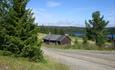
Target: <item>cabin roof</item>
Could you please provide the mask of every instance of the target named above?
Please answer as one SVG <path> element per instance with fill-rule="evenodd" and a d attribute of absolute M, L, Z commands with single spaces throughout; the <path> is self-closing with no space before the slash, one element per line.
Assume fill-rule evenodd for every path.
<path fill-rule="evenodd" d="M 63 35 L 57 35 L 53 34 L 49 34 L 43 38 L 46 40 L 47 40 L 60 41 L 62 40 L 67 36 Z"/>

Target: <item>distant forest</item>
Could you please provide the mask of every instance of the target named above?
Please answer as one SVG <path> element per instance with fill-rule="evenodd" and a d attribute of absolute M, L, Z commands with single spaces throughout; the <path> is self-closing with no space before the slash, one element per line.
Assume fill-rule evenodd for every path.
<path fill-rule="evenodd" d="M 53 34 L 68 34 L 74 36 L 75 34 L 75 33 L 79 32 L 77 33 L 81 32 L 79 33 L 85 33 L 85 27 L 80 27 L 68 26 L 69 27 L 63 26 L 39 26 L 39 31 L 40 33 L 44 33 L 48 34 L 49 32 Z M 104 29 L 108 30 L 107 31 L 107 34 L 115 34 L 115 27 L 109 27 Z"/>

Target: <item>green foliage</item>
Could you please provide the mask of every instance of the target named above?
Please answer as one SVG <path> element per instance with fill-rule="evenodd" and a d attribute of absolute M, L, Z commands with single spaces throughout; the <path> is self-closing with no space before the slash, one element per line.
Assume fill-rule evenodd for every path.
<path fill-rule="evenodd" d="M 101 46 L 103 46 L 105 42 L 106 38 L 105 40 L 106 36 L 106 32 L 105 28 L 106 26 L 109 22 L 110 21 L 106 21 L 102 18 L 104 18 L 104 16 L 100 17 L 100 12 L 98 11 L 94 12 L 93 12 L 92 16 L 92 20 L 89 20 L 89 24 L 86 20 L 85 22 L 86 26 L 86 37 L 90 40 L 94 40 L 96 43 L 96 45 Z"/>
<path fill-rule="evenodd" d="M 113 50 L 115 49 L 102 47 L 101 48 L 95 44 L 88 42 L 83 44 L 83 43 L 78 42 L 78 43 L 71 46 L 69 47 L 72 49 L 76 49 L 89 50 Z"/>
<path fill-rule="evenodd" d="M 108 31 L 111 36 L 112 37 L 107 40 L 110 42 L 111 42 L 113 47 L 115 48 L 115 41 L 113 40 L 115 40 L 114 36 L 115 32 L 115 27 L 112 27 L 108 29 Z"/>
<path fill-rule="evenodd" d="M 28 47 L 24 47 L 22 51 L 21 56 L 26 57 L 27 57 L 32 61 L 37 61 L 35 62 L 39 61 L 42 61 L 43 59 L 43 55 L 41 54 L 42 52 L 40 49 L 40 47 L 34 47 L 26 46 Z"/>
<path fill-rule="evenodd" d="M 38 63 L 28 61 L 28 59 L 21 57 L 16 58 L 14 57 L 4 56 L 0 55 L 0 70 L 69 70 L 69 69 L 66 65 L 55 62 L 55 60 L 52 60 L 51 58 L 51 60 L 47 57 L 45 57 L 45 58 L 47 62 L 38 62 L 40 63 L 36 62 Z M 0 52 L 1 54 L 1 50 Z"/>
<path fill-rule="evenodd" d="M 74 43 L 77 44 L 78 43 L 78 39 L 76 37 Z"/>
<path fill-rule="evenodd" d="M 3 51 L 2 55 L 6 56 L 10 56 L 14 54 L 9 51 Z"/>
<path fill-rule="evenodd" d="M 87 37 L 83 37 L 83 44 L 89 43 L 88 42 L 88 41 Z"/>
<path fill-rule="evenodd" d="M 27 56 L 26 57 L 28 57 L 36 61 L 36 60 L 40 60 L 44 57 L 42 57 L 42 52 L 39 47 L 41 46 L 39 45 L 37 37 L 38 28 L 36 23 L 34 22 L 35 18 L 33 16 L 32 10 L 30 9 L 26 9 L 26 6 L 29 1 L 29 0 L 1 0 L 0 5 L 0 50 L 11 51 L 9 52 L 16 54 L 14 55 L 18 55 L 22 54 Z M 37 47 L 32 47 L 35 46 Z M 24 52 L 26 53 L 23 53 Z M 27 52 L 27 55 L 26 54 Z"/>
<path fill-rule="evenodd" d="M 43 33 L 49 33 L 50 32 L 54 34 L 63 34 L 61 35 L 65 34 L 64 31 L 64 29 L 54 28 L 56 27 L 52 28 L 46 27 L 44 26 L 40 26 L 42 27 L 38 27 L 40 28 L 40 32 Z"/>
<path fill-rule="evenodd" d="M 67 26 L 69 27 L 64 26 L 66 27 L 62 26 L 64 27 L 60 26 L 62 27 L 58 26 L 45 26 L 41 25 L 43 26 L 39 26 L 39 32 L 47 34 L 47 33 L 51 32 L 53 34 L 63 34 L 61 35 L 66 34 L 68 34 L 72 36 L 76 36 L 75 35 L 74 33 L 78 32 L 82 32 L 83 33 L 85 29 L 86 28 L 80 27 L 75 27 L 69 26 L 71 27 Z"/>

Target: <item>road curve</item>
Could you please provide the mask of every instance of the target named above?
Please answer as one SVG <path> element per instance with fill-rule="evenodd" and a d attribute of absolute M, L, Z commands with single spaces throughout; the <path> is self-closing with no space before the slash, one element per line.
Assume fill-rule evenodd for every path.
<path fill-rule="evenodd" d="M 70 68 L 70 70 L 115 70 L 115 51 L 91 51 L 85 50 L 87 51 L 83 50 L 64 50 L 52 48 L 42 48 L 43 51 L 45 55 L 49 56 L 49 57 L 54 59 L 59 62 L 69 66 Z"/>

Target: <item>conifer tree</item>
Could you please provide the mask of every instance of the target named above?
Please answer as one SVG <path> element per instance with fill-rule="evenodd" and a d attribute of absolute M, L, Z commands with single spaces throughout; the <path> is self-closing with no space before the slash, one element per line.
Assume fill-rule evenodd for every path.
<path fill-rule="evenodd" d="M 1 34 L 0 38 L 3 38 L 1 42 L 0 40 L 0 46 L 2 50 L 10 51 L 11 52 L 17 55 L 22 55 L 20 56 L 28 57 L 33 60 L 37 60 L 40 59 L 41 61 L 42 57 L 43 59 L 42 52 L 40 49 L 40 43 L 38 41 L 37 35 L 38 29 L 37 24 L 34 22 L 35 18 L 33 16 L 32 10 L 30 9 L 26 9 L 26 6 L 29 1 L 30 0 L 8 0 L 10 2 L 6 3 L 5 1 L 7 0 L 1 0 L 7 5 L 4 6 L 10 5 L 7 10 L 4 7 L 1 9 L 0 10 L 4 9 L 7 13 L 7 15 L 5 12 L 4 16 L 5 14 L 4 18 L 1 18 L 5 21 L 0 21 L 0 25 L 3 25 L 1 26 L 0 27 L 3 29 L 1 30 L 0 31 L 1 32 L 3 33 Z M 3 15 L 4 12 L 0 12 Z"/>
<path fill-rule="evenodd" d="M 106 36 L 106 30 L 105 29 L 106 25 L 110 22 L 103 19 L 104 17 L 103 15 L 102 18 L 99 11 L 95 11 L 97 12 L 93 12 L 92 16 L 92 20 L 89 20 L 89 22 L 86 21 L 85 23 L 86 25 L 86 36 L 89 38 L 87 39 L 94 40 L 98 46 L 103 46 L 105 42 L 106 38 L 105 40 Z"/>

